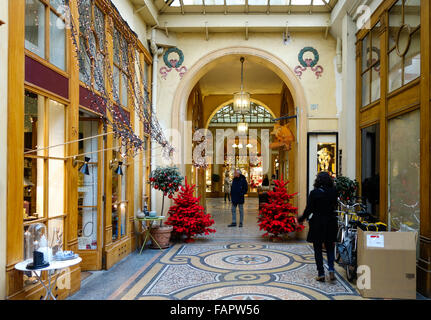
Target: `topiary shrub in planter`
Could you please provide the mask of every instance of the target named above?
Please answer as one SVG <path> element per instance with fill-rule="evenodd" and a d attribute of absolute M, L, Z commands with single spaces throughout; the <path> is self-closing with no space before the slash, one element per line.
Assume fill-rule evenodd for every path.
<path fill-rule="evenodd" d="M 173 167 L 159 167 L 152 171 L 149 179 L 152 187 L 156 190 L 163 192 L 162 208 L 161 209 L 160 215 L 163 216 L 164 206 L 164 202 L 166 195 L 170 199 L 172 199 L 175 193 L 178 192 L 184 178 L 182 176 L 179 171 L 177 167 L 171 166 Z M 161 221 L 159 227 L 155 227 L 152 231 L 153 236 L 162 248 L 167 248 L 170 246 L 170 242 L 171 234 L 173 230 L 173 226 L 163 226 Z M 151 246 L 151 248 L 157 249 L 158 247 L 154 242 Z"/>
<path fill-rule="evenodd" d="M 150 182 L 152 187 L 157 190 L 163 192 L 163 199 L 162 206 L 161 215 L 163 215 L 164 207 L 164 199 L 166 195 L 170 199 L 172 199 L 175 193 L 178 192 L 184 178 L 181 175 L 178 168 L 173 166 L 174 167 L 159 167 L 152 171 L 150 177 Z"/>
<path fill-rule="evenodd" d="M 354 198 L 357 194 L 359 183 L 356 181 L 344 176 L 339 176 L 334 180 L 335 184 L 340 200 L 344 202 L 345 203 L 352 203 L 354 202 Z"/>

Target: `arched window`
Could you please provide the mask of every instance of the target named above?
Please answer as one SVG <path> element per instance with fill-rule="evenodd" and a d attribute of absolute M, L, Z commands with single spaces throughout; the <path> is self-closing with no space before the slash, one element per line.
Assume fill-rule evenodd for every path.
<path fill-rule="evenodd" d="M 256 103 L 251 102 L 251 112 L 243 116 L 243 115 L 235 113 L 233 109 L 233 103 L 232 103 L 221 108 L 214 116 L 211 121 L 211 123 L 236 123 L 240 122 L 253 123 L 272 123 L 273 118 L 270 112 L 264 107 Z"/>

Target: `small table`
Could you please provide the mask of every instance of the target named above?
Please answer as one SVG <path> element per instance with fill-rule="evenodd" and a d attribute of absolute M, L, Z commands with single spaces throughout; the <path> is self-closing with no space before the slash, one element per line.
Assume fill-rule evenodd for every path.
<path fill-rule="evenodd" d="M 53 283 L 51 285 L 51 276 L 55 274 L 59 270 L 65 269 L 72 266 L 79 264 L 83 258 L 79 257 L 74 259 L 62 261 L 51 261 L 49 266 L 44 268 L 36 269 L 27 269 L 27 265 L 33 261 L 33 259 L 26 260 L 19 263 L 15 265 L 15 269 L 25 272 L 34 272 L 38 280 L 46 290 L 46 294 L 43 300 L 49 300 L 52 296 L 53 300 L 57 300 L 55 296 L 51 293 L 56 285 L 59 276 L 61 272 L 58 272 Z M 48 271 L 48 286 L 46 286 L 41 278 L 42 272 L 40 271 Z M 37 273 L 40 272 L 40 275 Z"/>
<path fill-rule="evenodd" d="M 149 238 L 151 238 L 154 243 L 161 249 L 159 250 L 163 250 L 159 244 L 154 238 L 151 233 L 152 227 L 153 222 L 157 221 L 161 221 L 166 217 L 164 216 L 159 216 L 155 217 L 135 218 L 136 220 L 141 222 L 144 228 L 144 221 L 146 225 L 144 233 L 145 236 L 143 244 L 141 248 L 140 253 L 141 254 Z"/>

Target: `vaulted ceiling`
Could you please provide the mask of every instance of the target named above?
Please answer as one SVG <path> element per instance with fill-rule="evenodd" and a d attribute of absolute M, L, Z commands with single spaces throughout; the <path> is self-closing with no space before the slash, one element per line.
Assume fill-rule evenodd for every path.
<path fill-rule="evenodd" d="M 203 95 L 220 94 L 232 94 L 239 91 L 241 82 L 241 70 L 240 56 L 228 56 L 223 58 L 198 82 Z M 245 57 L 244 68 L 244 89 L 252 94 L 280 94 L 282 90 L 283 84 L 282 80 L 272 71 L 265 66 L 254 57 Z"/>

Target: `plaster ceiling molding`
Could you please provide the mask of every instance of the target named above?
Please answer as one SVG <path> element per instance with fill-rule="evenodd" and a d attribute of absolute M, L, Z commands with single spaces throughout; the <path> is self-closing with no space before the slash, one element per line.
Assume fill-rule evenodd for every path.
<path fill-rule="evenodd" d="M 239 61 L 240 56 L 232 55 L 223 58 L 214 66 L 200 79 L 199 83 L 203 96 L 211 95 L 232 94 L 238 91 L 241 83 L 240 79 L 241 69 L 241 65 Z M 246 56 L 244 67 L 244 90 L 252 94 L 281 94 L 284 82 L 274 72 L 262 64 L 260 60 L 251 56 Z"/>
<path fill-rule="evenodd" d="M 145 23 L 151 26 L 155 26 L 159 24 L 158 19 L 158 9 L 155 5 L 153 1 L 149 0 L 127 0 L 131 2 L 134 8 L 134 14 L 139 14 Z"/>

